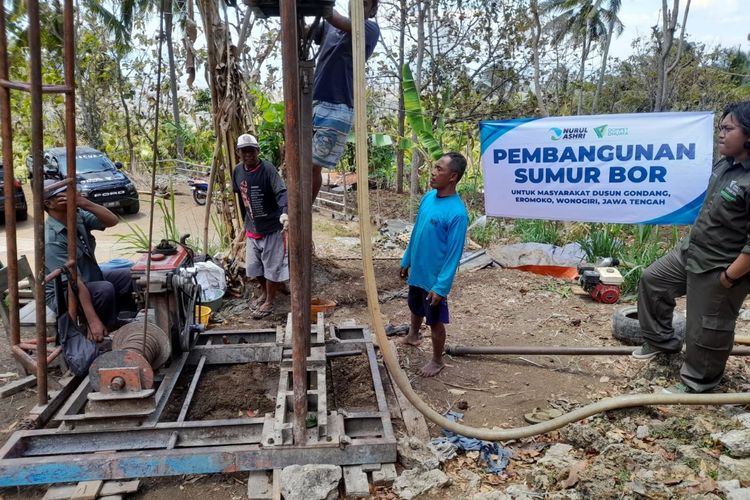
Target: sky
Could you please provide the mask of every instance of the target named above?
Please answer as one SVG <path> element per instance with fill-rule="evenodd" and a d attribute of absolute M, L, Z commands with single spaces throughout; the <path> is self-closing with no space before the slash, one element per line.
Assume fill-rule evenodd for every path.
<path fill-rule="evenodd" d="M 688 16 L 686 31 L 689 40 L 705 43 L 710 48 L 720 44 L 724 47 L 740 48 L 744 51 L 750 50 L 750 43 L 747 38 L 750 31 L 750 2 L 746 0 L 692 0 Z M 640 36 L 648 36 L 651 32 L 651 27 L 657 24 L 661 25 L 661 0 L 623 0 L 619 16 L 625 27 L 621 36 L 613 41 L 610 51 L 613 56 L 624 58 L 632 53 L 631 41 Z M 682 23 L 685 0 L 680 1 L 679 23 Z M 672 0 L 668 0 L 668 5 L 672 6 Z"/>

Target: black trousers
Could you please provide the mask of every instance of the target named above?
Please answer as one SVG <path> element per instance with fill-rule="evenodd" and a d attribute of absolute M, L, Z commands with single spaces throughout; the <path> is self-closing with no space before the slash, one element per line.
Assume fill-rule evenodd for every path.
<path fill-rule="evenodd" d="M 123 311 L 136 311 L 136 305 L 133 296 L 133 283 L 129 269 L 116 269 L 103 272 L 104 281 L 87 282 L 86 285 L 90 293 L 93 305 L 100 319 L 110 331 L 118 327 L 118 314 Z"/>

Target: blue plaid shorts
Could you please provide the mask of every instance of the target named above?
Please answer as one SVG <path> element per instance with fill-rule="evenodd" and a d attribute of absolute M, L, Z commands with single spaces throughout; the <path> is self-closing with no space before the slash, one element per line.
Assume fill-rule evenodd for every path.
<path fill-rule="evenodd" d="M 312 140 L 313 152 L 313 163 L 328 168 L 335 168 L 344 151 L 353 121 L 353 110 L 345 104 L 335 104 L 317 100 L 313 105 L 313 136 Z"/>

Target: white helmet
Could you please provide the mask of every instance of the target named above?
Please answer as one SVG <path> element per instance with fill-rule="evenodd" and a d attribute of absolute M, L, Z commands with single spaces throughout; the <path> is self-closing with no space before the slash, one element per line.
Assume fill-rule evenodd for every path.
<path fill-rule="evenodd" d="M 237 142 L 237 149 L 241 149 L 244 148 L 249 147 L 260 148 L 257 140 L 253 135 L 247 134 L 243 134 L 238 137 Z"/>

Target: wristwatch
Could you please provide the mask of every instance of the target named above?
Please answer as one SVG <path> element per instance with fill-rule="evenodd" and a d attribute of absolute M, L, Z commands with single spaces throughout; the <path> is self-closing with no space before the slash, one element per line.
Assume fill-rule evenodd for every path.
<path fill-rule="evenodd" d="M 732 285 L 732 287 L 736 285 L 740 280 L 740 278 L 732 278 L 728 275 L 726 267 L 723 271 L 724 278 Z"/>

